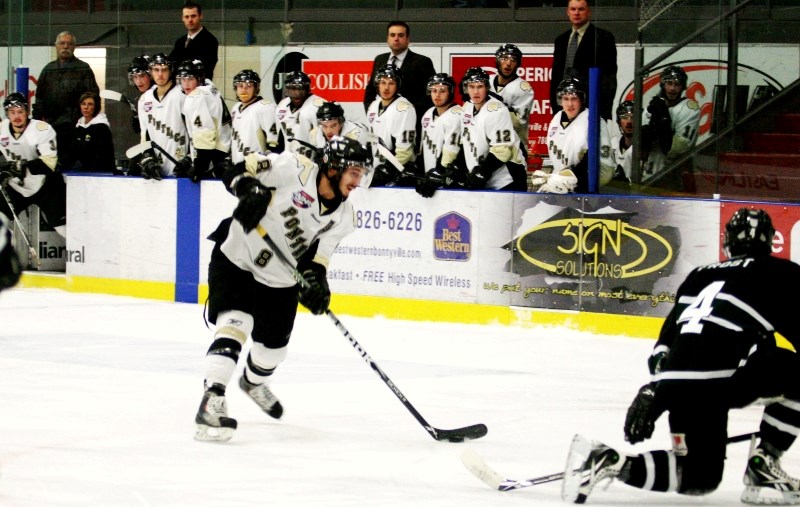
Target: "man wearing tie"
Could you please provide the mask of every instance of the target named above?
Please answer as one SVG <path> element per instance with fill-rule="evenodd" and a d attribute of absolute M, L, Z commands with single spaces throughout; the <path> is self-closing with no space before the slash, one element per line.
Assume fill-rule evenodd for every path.
<path fill-rule="evenodd" d="M 600 116 L 607 120 L 611 119 L 611 113 L 616 92 L 617 58 L 615 39 L 613 34 L 590 23 L 591 10 L 588 0 L 569 0 L 567 12 L 572 28 L 555 38 L 552 72 L 550 84 L 550 104 L 554 113 L 561 109 L 557 96 L 558 84 L 565 78 L 574 77 L 589 83 L 589 68 L 594 67 L 600 68 L 600 95 L 599 108 Z"/>
<path fill-rule="evenodd" d="M 387 42 L 391 52 L 378 55 L 374 60 L 372 72 L 365 91 L 364 106 L 366 111 L 377 96 L 377 89 L 375 85 L 375 75 L 378 69 L 389 63 L 402 71 L 402 82 L 399 93 L 414 105 L 417 121 L 417 132 L 419 132 L 419 122 L 423 115 L 431 105 L 430 99 L 427 95 L 427 82 L 435 73 L 432 61 L 426 56 L 418 54 L 408 49 L 410 38 L 410 28 L 404 21 L 391 21 L 387 28 Z"/>
<path fill-rule="evenodd" d="M 176 40 L 174 47 L 167 58 L 176 66 L 185 61 L 198 59 L 202 61 L 207 79 L 213 80 L 213 74 L 218 58 L 218 42 L 215 36 L 206 28 L 202 24 L 203 17 L 202 8 L 199 3 L 192 1 L 185 1 L 182 11 L 182 20 L 188 33 Z"/>

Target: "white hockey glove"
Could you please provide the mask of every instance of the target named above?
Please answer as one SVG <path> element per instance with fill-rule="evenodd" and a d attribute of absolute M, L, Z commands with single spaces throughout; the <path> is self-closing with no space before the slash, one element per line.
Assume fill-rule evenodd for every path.
<path fill-rule="evenodd" d="M 539 170 L 534 171 L 531 176 L 531 181 L 534 191 L 540 193 L 549 193 L 564 194 L 574 192 L 578 182 L 578 179 L 570 169 L 565 169 L 557 173 L 549 174 L 543 171 Z"/>

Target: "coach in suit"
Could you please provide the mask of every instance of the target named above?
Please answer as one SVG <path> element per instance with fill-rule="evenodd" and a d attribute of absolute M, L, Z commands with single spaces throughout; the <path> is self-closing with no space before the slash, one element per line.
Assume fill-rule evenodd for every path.
<path fill-rule="evenodd" d="M 198 59 L 203 62 L 205 77 L 212 81 L 215 67 L 218 60 L 218 40 L 202 23 L 203 18 L 202 9 L 199 3 L 192 1 L 186 1 L 182 9 L 182 17 L 187 33 L 176 40 L 173 49 L 167 58 L 173 63 L 175 70 L 183 61 Z"/>
<path fill-rule="evenodd" d="M 564 77 L 578 77 L 588 86 L 589 71 L 590 67 L 599 67 L 601 75 L 600 116 L 607 120 L 612 119 L 612 111 L 617 85 L 617 53 L 614 35 L 590 23 L 591 9 L 588 0 L 569 0 L 567 14 L 572 25 L 571 29 L 557 37 L 554 44 L 554 54 L 550 90 L 550 105 L 555 113 L 561 109 L 557 96 L 557 87 Z"/>
<path fill-rule="evenodd" d="M 417 115 L 418 126 L 423 115 L 432 105 L 427 95 L 427 82 L 435 73 L 432 61 L 426 56 L 415 53 L 408 49 L 410 38 L 410 30 L 408 25 L 401 21 L 393 21 L 388 24 L 387 31 L 387 42 L 391 51 L 377 56 L 374 60 L 372 72 L 365 91 L 364 106 L 366 110 L 375 99 L 378 92 L 373 81 L 376 72 L 381 66 L 391 63 L 400 68 L 402 79 L 400 94 L 407 99 L 414 105 Z"/>

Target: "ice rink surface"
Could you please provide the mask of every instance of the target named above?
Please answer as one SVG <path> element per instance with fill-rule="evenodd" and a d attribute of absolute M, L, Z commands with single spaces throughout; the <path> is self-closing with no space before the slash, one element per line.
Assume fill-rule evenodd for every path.
<path fill-rule="evenodd" d="M 501 326 L 456 325 L 359 318 L 338 314 L 343 323 L 431 425 L 445 429 L 485 422 L 489 429 L 487 437 L 463 443 L 438 442 L 431 438 L 325 316 L 299 315 L 286 361 L 277 370 L 272 387 L 286 408 L 282 421 L 269 420 L 238 388 L 235 375 L 228 390 L 229 413 L 239 421 L 239 429 L 226 445 L 194 442 L 194 417 L 202 395 L 202 364 L 213 333 L 204 326 L 201 306 L 37 289 L 16 289 L 0 294 L 0 506 L 484 506 L 561 505 L 560 481 L 505 493 L 494 491 L 471 475 L 459 461 L 463 449 L 473 447 L 500 475 L 520 479 L 561 472 L 572 436 L 577 432 L 628 452 L 669 446 L 666 419 L 660 420 L 653 440 L 632 447 L 623 441 L 622 426 L 627 406 L 647 377 L 646 364 L 652 340 L 587 334 L 560 328 L 513 329 Z M 730 445 L 723 485 L 710 496 L 698 498 L 642 492 L 616 482 L 591 494 L 586 505 L 738 505 L 748 443 Z M 760 409 L 733 411 L 729 431 L 736 434 L 757 431 Z M 789 473 L 800 471 L 800 453 L 794 448 L 783 459 Z"/>

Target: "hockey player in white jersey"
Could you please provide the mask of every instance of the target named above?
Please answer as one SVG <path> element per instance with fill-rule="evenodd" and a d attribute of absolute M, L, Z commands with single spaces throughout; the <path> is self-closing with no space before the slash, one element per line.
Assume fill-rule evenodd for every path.
<path fill-rule="evenodd" d="M 285 78 L 284 87 L 285 97 L 278 103 L 276 113 L 276 121 L 279 127 L 280 140 L 278 151 L 289 149 L 291 141 L 296 139 L 303 142 L 292 146 L 303 146 L 303 143 L 312 144 L 311 132 L 316 125 L 316 111 L 326 101 L 322 98 L 311 93 L 311 84 L 309 76 L 301 71 L 288 72 Z"/>
<path fill-rule="evenodd" d="M 336 136 L 340 136 L 358 141 L 362 145 L 366 146 L 370 141 L 371 135 L 368 127 L 360 123 L 350 121 L 345 118 L 343 106 L 335 102 L 325 102 L 317 111 L 316 115 L 317 119 L 317 125 L 312 132 L 312 138 L 314 146 L 322 150 L 331 139 Z"/>
<path fill-rule="evenodd" d="M 276 122 L 276 103 L 260 96 L 260 87 L 261 79 L 257 72 L 250 69 L 245 69 L 236 74 L 233 79 L 233 85 L 238 101 L 231 110 L 232 124 L 231 159 L 234 164 L 242 163 L 249 153 L 275 151 L 278 144 L 278 128 Z"/>
<path fill-rule="evenodd" d="M 489 75 L 480 67 L 472 67 L 466 71 L 461 83 L 462 93 L 470 97 L 463 107 L 461 143 L 468 172 L 464 180 L 464 187 L 472 190 L 489 189 L 527 191 L 525 162 L 521 149 L 520 141 L 514 129 L 508 108 L 489 92 Z"/>
<path fill-rule="evenodd" d="M 57 164 L 58 160 L 56 134 L 53 128 L 46 122 L 29 118 L 28 114 L 29 108 L 27 100 L 21 93 L 10 93 L 3 103 L 7 118 L 0 123 L 0 151 L 4 159 L 0 164 L 0 183 L 4 188 L 14 210 L 19 213 L 35 203 L 41 210 L 46 222 L 62 236 L 66 234 L 66 187 L 62 174 L 58 171 Z M 8 216 L 13 216 L 8 203 L 4 197 L 0 202 L 0 211 Z"/>
<path fill-rule="evenodd" d="M 173 64 L 164 53 L 157 53 L 149 60 L 149 67 L 154 86 L 145 92 L 138 103 L 142 142 L 151 141 L 168 153 L 174 160 L 181 161 L 189 152 L 189 140 L 182 114 L 185 95 L 175 83 L 173 77 L 174 69 Z M 173 174 L 176 165 L 159 150 L 155 148 L 146 152 L 139 161 L 142 175 L 145 179 L 160 179 Z"/>
<path fill-rule="evenodd" d="M 503 44 L 495 51 L 497 75 L 490 82 L 490 90 L 500 96 L 510 112 L 515 130 L 522 143 L 526 155 L 529 133 L 529 121 L 534 95 L 533 89 L 529 83 L 517 75 L 517 71 L 522 62 L 522 52 L 515 44 Z"/>
<path fill-rule="evenodd" d="M 631 181 L 634 125 L 634 101 L 625 101 L 620 103 L 616 110 L 616 117 L 618 133 L 612 137 L 609 144 L 601 146 L 601 169 L 600 186 L 610 185 L 617 188 L 629 189 Z"/>
<path fill-rule="evenodd" d="M 10 228 L 8 220 L 4 214 L 0 212 L 0 291 L 13 287 L 19 280 L 22 271 L 20 262 L 13 245 Z"/>
<path fill-rule="evenodd" d="M 206 355 L 205 390 L 196 418 L 198 440 L 225 441 L 231 438 L 238 423 L 227 414 L 225 390 L 233 374 L 244 344 L 251 336 L 252 342 L 238 385 L 269 416 L 278 419 L 284 414 L 282 405 L 270 388 L 273 373 L 285 358 L 299 301 L 315 315 L 327 311 L 330 299 L 326 270 L 331 256 L 341 239 L 355 229 L 355 212 L 347 198 L 360 183 L 371 162 L 371 151 L 350 139 L 336 137 L 329 142 L 319 166 L 304 156 L 290 152 L 248 155 L 245 162 L 236 165 L 224 178 L 225 186 L 240 200 L 231 218 L 224 220 L 210 237 L 215 243 L 209 267 L 209 321 L 216 324 L 214 339 Z M 267 233 L 285 257 L 297 263 L 290 267 L 273 253 L 261 237 Z M 308 289 L 300 289 L 292 275 L 295 267 L 309 283 Z"/>
<path fill-rule="evenodd" d="M 371 182 L 371 186 L 414 186 L 418 170 L 415 164 L 416 112 L 412 103 L 407 99 L 399 94 L 402 78 L 401 70 L 394 65 L 388 64 L 381 67 L 376 71 L 374 81 L 378 94 L 367 110 L 368 124 L 376 141 L 389 150 L 404 169 L 400 170 L 381 156 L 377 157 L 374 177 Z"/>
<path fill-rule="evenodd" d="M 191 157 L 187 162 L 186 157 L 176 168 L 176 177 L 188 177 L 194 182 L 213 177 L 221 178 L 224 173 L 231 143 L 231 122 L 230 115 L 221 95 L 212 82 L 206 79 L 202 60 L 188 60 L 181 63 L 176 73 L 176 77 L 186 97 L 184 103 L 182 112 L 191 143 L 192 151 Z"/>
<path fill-rule="evenodd" d="M 463 112 L 462 108 L 455 103 L 455 93 L 456 85 L 455 81 L 449 74 L 439 73 L 430 78 L 427 85 L 427 92 L 431 99 L 433 106 L 425 112 L 421 121 L 422 137 L 420 145 L 423 157 L 425 175 L 416 183 L 416 190 L 422 197 L 432 197 L 437 189 L 453 185 L 452 177 L 456 171 L 456 160 L 461 149 L 460 143 Z"/>
<path fill-rule="evenodd" d="M 137 106 L 130 106 L 136 109 L 133 113 L 131 119 L 131 127 L 135 134 L 141 134 L 141 127 L 138 114 L 138 101 L 143 93 L 153 86 L 153 82 L 149 72 L 149 57 L 145 56 L 139 56 L 133 58 L 128 68 L 128 75 L 129 83 L 137 89 L 138 97 L 136 100 Z"/>
<path fill-rule="evenodd" d="M 648 106 L 643 128 L 643 144 L 650 139 L 650 152 L 643 169 L 643 179 L 645 180 L 660 174 L 695 145 L 699 126 L 700 110 L 698 103 L 684 96 L 688 80 L 686 72 L 679 66 L 671 65 L 663 70 L 660 77 L 660 93 L 652 98 Z M 681 188 L 680 171 L 674 171 L 667 179 L 657 185 L 677 189 Z"/>

